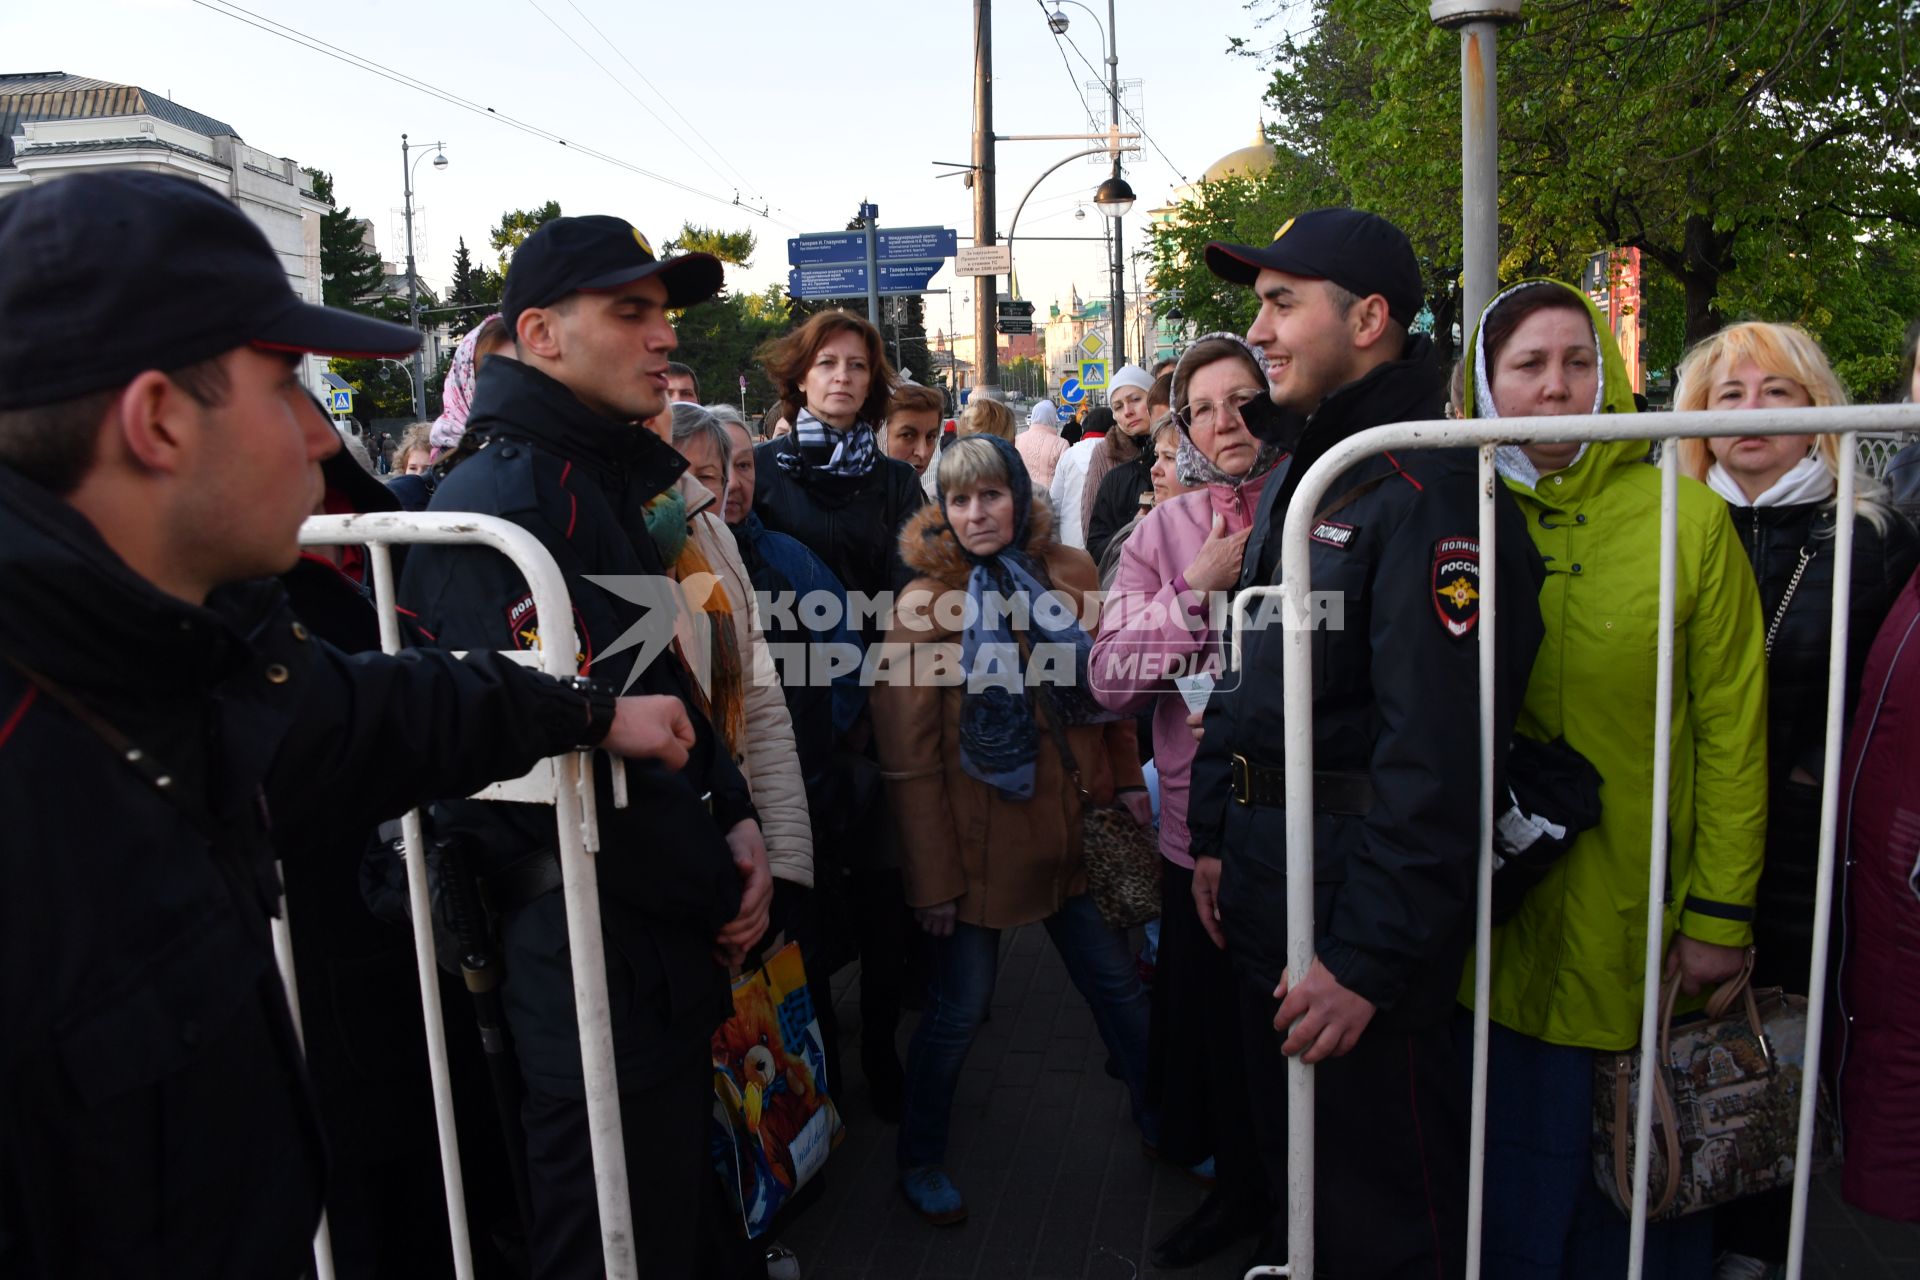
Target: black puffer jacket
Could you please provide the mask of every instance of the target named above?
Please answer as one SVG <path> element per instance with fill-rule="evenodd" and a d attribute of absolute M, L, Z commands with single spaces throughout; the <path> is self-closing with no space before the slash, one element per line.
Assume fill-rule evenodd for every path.
<path fill-rule="evenodd" d="M 1478 591 L 1481 579 L 1475 454 L 1450 448 L 1374 455 L 1341 474 L 1322 500 L 1310 545 L 1311 590 L 1341 610 L 1313 628 L 1314 770 L 1349 792 L 1348 802 L 1315 813 L 1314 888 L 1315 954 L 1336 979 L 1401 1027 L 1430 1026 L 1452 1016 L 1459 974 L 1471 937 L 1480 830 Z M 1241 671 L 1223 674 L 1205 711 L 1205 731 L 1192 770 L 1189 822 L 1194 855 L 1223 858 L 1219 910 L 1237 968 L 1269 991 L 1286 965 L 1286 810 L 1273 803 L 1241 803 L 1235 796 L 1236 756 L 1268 771 L 1285 767 L 1281 660 L 1287 634 L 1274 611 L 1256 609 L 1244 638 Z M 1266 484 L 1239 586 L 1276 582 L 1283 520 L 1299 479 L 1328 448 L 1368 427 L 1440 416 L 1443 384 L 1426 337 L 1414 337 L 1403 357 L 1331 393 L 1306 423 L 1294 456 Z M 1497 759 L 1503 759 L 1543 630 L 1536 601 L 1543 571 L 1519 507 L 1499 489 Z"/>
<path fill-rule="evenodd" d="M 754 509 L 767 529 L 796 538 L 823 561 L 847 591 L 871 594 L 902 589 L 912 576 L 899 557 L 898 534 L 905 521 L 925 503 L 925 496 L 913 467 L 881 455 L 873 471 L 858 477 L 830 475 L 811 468 L 791 474 L 781 466 L 782 457 L 798 457 L 799 447 L 790 434 L 764 443 L 755 449 L 756 483 Z M 869 644 L 877 638 L 882 624 L 869 617 L 860 637 Z"/>
<path fill-rule="evenodd" d="M 1105 476 L 1093 501 L 1088 525 L 1087 550 L 1097 564 L 1101 563 L 1113 536 L 1140 514 L 1140 494 L 1152 490 L 1151 470 L 1155 460 L 1151 446 L 1143 446 L 1140 456 L 1115 466 Z"/>
<path fill-rule="evenodd" d="M 1833 510 L 1829 503 L 1762 507 L 1735 506 L 1729 514 L 1756 572 L 1765 625 L 1776 628 L 1768 665 L 1768 739 L 1770 796 L 1767 852 L 1756 909 L 1756 939 L 1766 982 L 1781 981 L 1798 991 L 1804 989 L 1814 901 L 1818 825 L 1824 757 L 1831 609 L 1835 571 Z M 1863 517 L 1855 520 L 1845 707 L 1850 714 L 1858 698 L 1860 674 L 1879 626 L 1920 559 L 1920 537 L 1902 515 L 1890 514 L 1884 534 Z M 1803 553 L 1812 553 L 1783 615 L 1780 609 Z M 1794 781 L 1796 768 L 1812 781 Z"/>

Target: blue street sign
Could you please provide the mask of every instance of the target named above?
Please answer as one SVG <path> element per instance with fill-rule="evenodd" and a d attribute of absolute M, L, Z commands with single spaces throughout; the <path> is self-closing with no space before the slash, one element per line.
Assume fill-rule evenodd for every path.
<path fill-rule="evenodd" d="M 870 223 L 876 222 L 878 218 L 878 208 L 877 204 L 862 202 L 859 210 L 861 218 Z"/>
<path fill-rule="evenodd" d="M 331 391 L 329 410 L 334 413 L 345 414 L 351 413 L 352 407 L 352 391 L 348 389 Z"/>
<path fill-rule="evenodd" d="M 867 268 L 864 262 L 797 267 L 789 272 L 789 292 L 795 298 L 820 299 L 864 296 L 867 291 Z M 933 275 L 946 265 L 946 259 L 932 259 L 927 261 L 879 263 L 878 294 L 884 296 L 914 294 L 926 291 Z"/>
<path fill-rule="evenodd" d="M 957 233 L 954 229 L 939 227 L 915 227 L 911 228 L 882 228 L 877 233 L 876 256 L 880 262 L 918 260 L 953 257 L 957 251 Z"/>
<path fill-rule="evenodd" d="M 790 265 L 797 267 L 824 264 L 866 262 L 865 234 L 861 232 L 825 232 L 806 234 L 788 241 Z"/>
<path fill-rule="evenodd" d="M 1077 404 L 1083 401 L 1086 394 L 1079 380 L 1073 377 L 1068 377 L 1061 383 L 1060 398 L 1068 404 Z"/>

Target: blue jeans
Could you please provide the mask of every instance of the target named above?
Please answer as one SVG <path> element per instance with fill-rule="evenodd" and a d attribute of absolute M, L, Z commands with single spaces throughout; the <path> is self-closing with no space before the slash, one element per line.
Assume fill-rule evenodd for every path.
<path fill-rule="evenodd" d="M 989 1007 L 997 975 L 999 930 L 956 922 L 952 937 L 932 940 L 933 963 L 927 1004 L 909 1048 L 897 1157 L 901 1169 L 944 1163 L 948 1146 L 953 1098 L 970 1045 Z M 1154 1127 L 1145 1103 L 1149 1002 L 1123 934 L 1106 925 L 1089 895 L 1074 896 L 1043 923 L 1073 982 L 1091 1007 L 1100 1036 L 1117 1062 L 1130 1095 L 1134 1118 L 1151 1141 Z"/>

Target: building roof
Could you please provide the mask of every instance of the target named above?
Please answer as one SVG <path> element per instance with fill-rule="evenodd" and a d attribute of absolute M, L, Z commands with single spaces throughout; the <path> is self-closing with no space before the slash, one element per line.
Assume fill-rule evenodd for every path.
<path fill-rule="evenodd" d="M 28 122 L 147 115 L 208 137 L 239 136 L 231 125 L 177 104 L 160 94 L 135 86 L 123 85 L 56 72 L 0 73 L 0 169 L 14 166 L 14 139 Z"/>
<path fill-rule="evenodd" d="M 1202 182 L 1217 182 L 1232 177 L 1249 177 L 1272 168 L 1277 154 L 1277 147 L 1268 140 L 1263 126 L 1258 130 L 1252 143 L 1228 153 L 1216 161 L 1205 170 Z"/>

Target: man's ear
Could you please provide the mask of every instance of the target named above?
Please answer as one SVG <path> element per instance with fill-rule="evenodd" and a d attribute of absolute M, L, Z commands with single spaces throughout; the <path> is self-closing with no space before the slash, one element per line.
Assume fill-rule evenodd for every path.
<path fill-rule="evenodd" d="M 523 311 L 517 320 L 516 329 L 517 347 L 524 353 L 531 354 L 547 360 L 558 360 L 563 348 L 559 326 L 559 316 L 554 309 L 534 307 Z"/>
<path fill-rule="evenodd" d="M 136 376 L 120 394 L 103 428 L 101 462 L 111 456 L 106 450 L 127 455 L 136 466 L 151 472 L 174 473 L 181 469 L 186 452 L 197 444 L 200 436 L 200 406 L 163 372 L 147 371 Z"/>
<path fill-rule="evenodd" d="M 1347 319 L 1353 344 L 1357 349 L 1368 350 L 1378 344 L 1388 333 L 1391 327 L 1389 305 L 1383 295 L 1374 294 L 1358 300 L 1350 310 Z"/>

